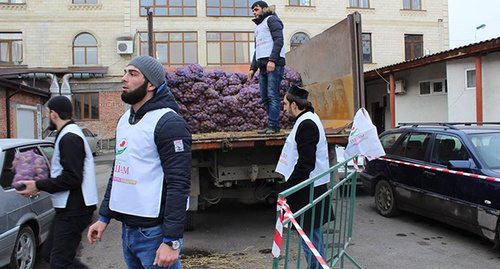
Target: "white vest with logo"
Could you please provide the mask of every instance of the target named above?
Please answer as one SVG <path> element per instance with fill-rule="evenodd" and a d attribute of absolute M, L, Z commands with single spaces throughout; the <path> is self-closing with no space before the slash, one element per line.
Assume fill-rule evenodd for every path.
<path fill-rule="evenodd" d="M 176 113 L 172 109 L 164 108 L 148 112 L 144 116 L 138 123 L 131 125 L 128 121 L 130 114 L 130 109 L 120 118 L 117 126 L 116 137 L 116 153 L 109 207 L 114 211 L 135 216 L 155 218 L 159 216 L 160 212 L 163 189 L 164 175 L 159 154 L 154 138 L 154 132 L 157 124 L 161 117 L 167 113 L 171 112 Z"/>
<path fill-rule="evenodd" d="M 298 127 L 302 121 L 309 119 L 315 123 L 319 131 L 319 141 L 316 146 L 316 158 L 314 170 L 310 172 L 309 179 L 329 169 L 329 165 L 328 146 L 324 130 L 321 122 L 317 114 L 310 112 L 306 112 L 296 121 L 291 132 L 286 140 L 275 171 L 283 175 L 287 181 L 293 172 L 299 156 L 298 155 L 297 144 L 295 138 Z M 330 180 L 330 175 L 328 174 L 314 182 L 314 187 L 328 183 Z M 306 181 L 306 178 L 302 179 Z"/>
<path fill-rule="evenodd" d="M 265 18 L 260 24 L 256 26 L 254 30 L 254 34 L 256 42 L 255 49 L 256 59 L 266 58 L 270 57 L 273 47 L 273 41 L 269 27 L 267 23 L 268 19 L 274 15 L 270 15 Z M 280 57 L 285 58 L 285 46 L 283 45 L 280 52 Z"/>
<path fill-rule="evenodd" d="M 59 134 L 55 143 L 55 147 L 51 163 L 51 178 L 55 178 L 63 173 L 63 168 L 60 163 L 60 151 L 59 144 L 62 137 L 68 133 L 72 133 L 77 135 L 82 138 L 86 154 L 84 162 L 83 181 L 81 186 L 84 200 L 86 206 L 96 205 L 98 202 L 97 186 L 96 181 L 93 155 L 84 135 L 80 128 L 75 124 L 69 124 L 64 127 Z M 70 190 L 63 191 L 51 194 L 52 203 L 55 208 L 65 208 L 70 192 Z"/>

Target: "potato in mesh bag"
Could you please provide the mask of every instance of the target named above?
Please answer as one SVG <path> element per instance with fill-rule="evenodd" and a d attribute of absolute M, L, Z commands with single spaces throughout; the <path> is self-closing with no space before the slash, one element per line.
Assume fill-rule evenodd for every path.
<path fill-rule="evenodd" d="M 12 184 L 13 186 L 17 185 L 17 182 L 23 180 L 35 180 L 44 179 L 48 178 L 49 174 L 48 167 L 44 158 L 44 157 L 37 154 L 32 150 L 24 152 L 17 152 L 12 163 L 12 168 L 15 175 Z"/>

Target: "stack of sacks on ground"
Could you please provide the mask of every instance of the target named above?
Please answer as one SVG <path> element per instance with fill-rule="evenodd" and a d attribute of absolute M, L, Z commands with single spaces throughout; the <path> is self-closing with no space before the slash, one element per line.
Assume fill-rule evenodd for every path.
<path fill-rule="evenodd" d="M 237 131 L 249 131 L 261 129 L 267 126 L 267 114 L 263 106 L 260 102 L 260 94 L 258 78 L 258 72 L 250 82 L 247 75 L 242 73 L 231 73 L 220 70 L 206 71 L 198 64 L 189 64 L 174 70 L 168 70 L 166 76 L 167 84 L 180 106 L 180 113 L 189 124 L 192 133 L 226 132 Z M 290 85 L 300 85 L 300 75 L 292 69 L 286 67 L 280 89 L 281 98 L 279 126 L 284 129 L 292 128 L 293 124 L 283 113 L 283 96 Z"/>

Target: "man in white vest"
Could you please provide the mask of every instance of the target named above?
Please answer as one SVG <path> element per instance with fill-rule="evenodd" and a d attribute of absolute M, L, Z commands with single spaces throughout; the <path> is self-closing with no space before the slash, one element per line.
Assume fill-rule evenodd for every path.
<path fill-rule="evenodd" d="M 49 260 L 51 268 L 88 268 L 75 258 L 77 248 L 81 240 L 83 231 L 91 222 L 93 213 L 98 202 L 93 156 L 90 148 L 81 129 L 71 120 L 73 107 L 70 100 L 62 95 L 50 99 L 47 105 L 49 110 L 48 115 L 50 122 L 49 129 L 58 131 L 55 142 L 55 147 L 51 162 L 50 178 L 34 181 L 22 181 L 18 183 L 26 185 L 25 190 L 17 192 L 25 196 L 35 195 L 41 190 L 50 193 L 56 213 L 42 256 L 44 256 Z"/>
<path fill-rule="evenodd" d="M 252 5 L 252 9 L 254 17 L 253 21 L 256 25 L 254 32 L 255 44 L 255 49 L 249 75 L 249 79 L 251 80 L 258 68 L 260 70 L 259 77 L 259 85 L 261 96 L 261 101 L 268 114 L 268 126 L 264 129 L 259 131 L 260 134 L 273 134 L 280 131 L 279 121 L 280 111 L 280 85 L 284 73 L 285 59 L 285 51 L 283 33 L 283 24 L 275 12 L 275 6 L 269 7 L 267 3 L 263 1 L 257 1 Z"/>
<path fill-rule="evenodd" d="M 308 92 L 304 89 L 293 85 L 287 92 L 284 99 L 284 110 L 285 114 L 295 121 L 292 131 L 287 138 L 275 171 L 283 175 L 286 181 L 283 188 L 290 188 L 329 169 L 328 146 L 323 126 L 317 114 L 315 114 L 311 103 L 307 100 L 308 96 Z M 324 206 L 323 210 L 324 216 L 321 224 L 321 203 L 317 203 L 315 211 L 315 215 L 312 217 L 312 209 L 307 210 L 304 215 L 304 224 L 302 228 L 315 246 L 320 254 L 324 256 L 323 232 L 322 227 L 328 220 L 328 205 Z M 309 202 L 310 187 L 306 187 L 287 197 L 287 201 L 291 208 L 292 212 L 297 212 Z M 319 196 L 327 191 L 327 183 L 330 181 L 329 174 L 319 179 L 314 182 L 314 198 L 318 198 Z M 306 259 L 309 264 L 309 268 L 322 268 L 319 264 L 304 241 L 302 241 L 302 245 Z"/>
<path fill-rule="evenodd" d="M 100 219 L 90 227 L 87 236 L 90 243 L 99 242 L 111 218 L 122 221 L 122 245 L 126 264 L 130 268 L 181 268 L 179 254 L 181 250 L 187 201 L 190 193 L 191 151 L 191 135 L 188 124 L 177 112 L 179 108 L 172 94 L 166 85 L 164 67 L 154 58 L 144 55 L 132 59 L 126 68 L 122 80 L 122 92 L 121 99 L 132 106 L 119 120 L 116 131 L 116 143 L 115 160 L 104 198 L 99 211 Z"/>

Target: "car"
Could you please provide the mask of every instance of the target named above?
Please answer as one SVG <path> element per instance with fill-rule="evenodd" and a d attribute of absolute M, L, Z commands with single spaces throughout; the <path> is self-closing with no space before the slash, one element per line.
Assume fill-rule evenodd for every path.
<path fill-rule="evenodd" d="M 394 217 L 402 211 L 408 211 L 434 219 L 475 233 L 499 245 L 500 210 L 500 123 L 404 123 L 393 129 L 384 132 L 378 137 L 387 155 L 367 162 L 365 168 L 359 175 L 363 186 L 374 198 L 377 212 L 386 217 Z M 471 176 L 461 173 L 454 173 L 449 170 L 474 174 L 480 176 Z"/>
<path fill-rule="evenodd" d="M 96 155 L 98 152 L 100 148 L 100 144 L 98 135 L 91 132 L 88 128 L 84 127 L 80 127 L 90 147 L 92 154 Z M 45 139 L 54 142 L 57 135 L 57 129 L 53 131 L 49 132 Z"/>
<path fill-rule="evenodd" d="M 355 171 L 354 159 L 348 162 L 346 168 L 345 166 L 339 167 L 335 173 L 335 182 L 337 183 L 344 179 L 346 175 L 346 171 L 348 176 L 349 175 Z M 343 162 L 345 161 L 344 155 L 345 149 L 346 148 L 340 145 L 335 145 L 335 163 L 332 165 Z M 363 167 L 364 163 L 364 157 L 357 157 L 357 163 L 358 167 Z M 361 185 L 361 181 L 357 180 L 357 185 Z"/>
<path fill-rule="evenodd" d="M 36 256 L 36 248 L 42 244 L 47 238 L 55 213 L 49 194 L 42 191 L 36 196 L 28 198 L 17 194 L 12 185 L 14 174 L 12 167 L 12 163 L 16 152 L 25 152 L 31 150 L 36 154 L 43 156 L 47 166 L 48 171 L 50 171 L 50 163 L 54 150 L 54 145 L 51 141 L 28 139 L 0 139 L 0 209 L 0 267 L 10 264 L 12 268 L 34 268 Z"/>

